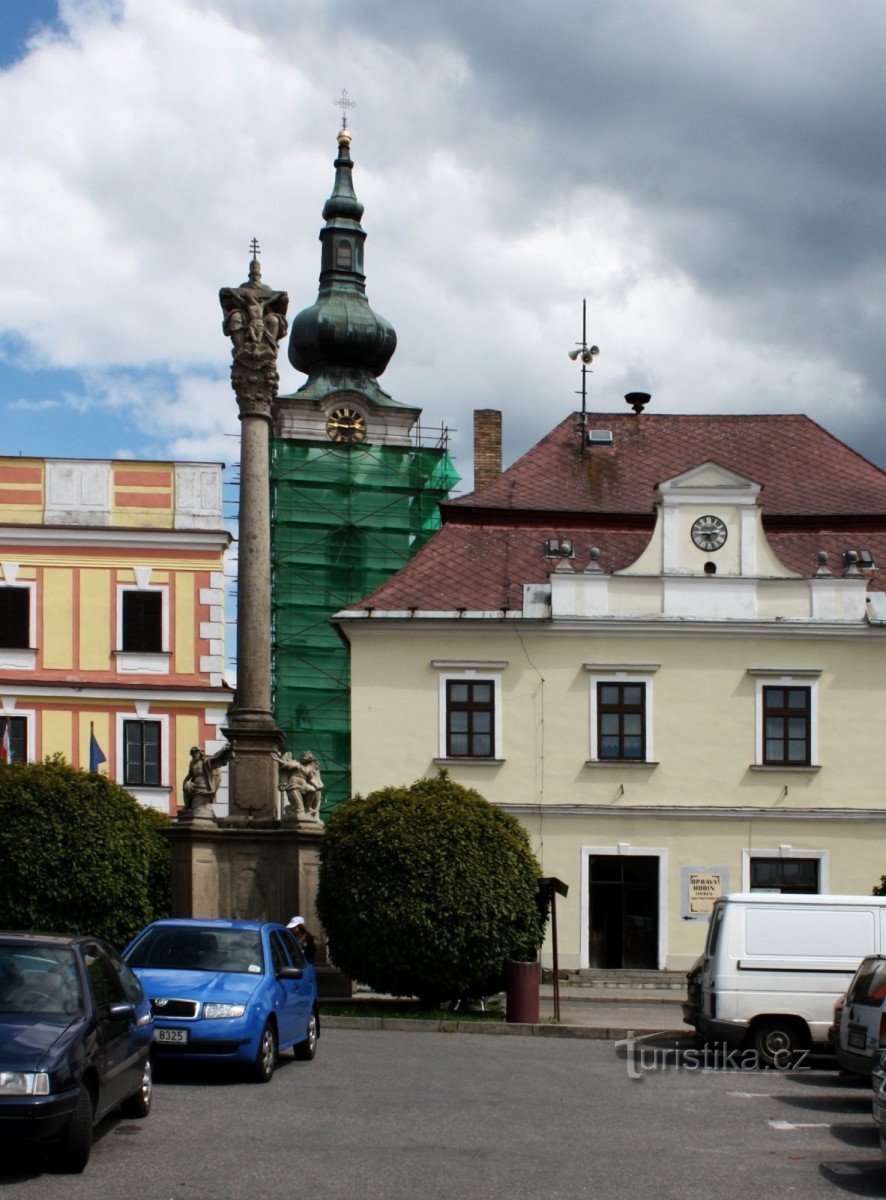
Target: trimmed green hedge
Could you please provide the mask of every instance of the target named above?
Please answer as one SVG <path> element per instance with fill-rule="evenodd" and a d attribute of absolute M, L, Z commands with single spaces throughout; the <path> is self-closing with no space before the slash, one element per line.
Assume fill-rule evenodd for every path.
<path fill-rule="evenodd" d="M 491 805 L 479 793 L 456 784 L 443 771 L 436 778 L 423 778 L 408 787 L 391 787 L 349 800 L 330 816 L 320 851 L 321 868 L 316 908 L 327 935 L 331 960 L 348 975 L 382 993 L 418 996 L 429 1002 L 486 995 L 501 990 L 506 959 L 533 960 L 543 938 L 544 920 L 536 899 L 540 872 L 527 835 L 516 819 Z"/>
<path fill-rule="evenodd" d="M 58 757 L 39 764 L 13 763 L 0 766 L 0 928 L 95 934 L 121 947 L 147 923 L 169 912 L 170 850 L 160 830 L 169 818 L 142 807 L 125 789 L 105 776 L 73 769 Z"/>

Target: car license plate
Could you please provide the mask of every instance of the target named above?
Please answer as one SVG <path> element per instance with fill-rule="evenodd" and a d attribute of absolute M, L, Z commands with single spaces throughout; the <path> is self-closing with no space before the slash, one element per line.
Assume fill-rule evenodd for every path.
<path fill-rule="evenodd" d="M 866 1028 L 857 1026 L 850 1026 L 848 1032 L 848 1043 L 851 1048 L 864 1049 L 866 1045 Z"/>
<path fill-rule="evenodd" d="M 185 1029 L 163 1028 L 155 1028 L 153 1032 L 153 1040 L 158 1043 L 175 1044 L 183 1044 L 187 1043 L 189 1035 L 189 1031 Z"/>

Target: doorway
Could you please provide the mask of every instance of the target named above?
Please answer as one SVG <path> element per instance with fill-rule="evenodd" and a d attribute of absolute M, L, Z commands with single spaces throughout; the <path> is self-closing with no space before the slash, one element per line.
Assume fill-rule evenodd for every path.
<path fill-rule="evenodd" d="M 656 969 L 658 965 L 659 911 L 659 856 L 632 855 L 591 855 L 588 859 L 588 962 L 592 969 Z"/>

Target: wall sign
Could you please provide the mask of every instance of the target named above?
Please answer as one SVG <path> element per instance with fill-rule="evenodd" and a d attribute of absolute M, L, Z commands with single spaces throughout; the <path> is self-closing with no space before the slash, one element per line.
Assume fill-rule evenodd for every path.
<path fill-rule="evenodd" d="M 684 920 L 708 920 L 715 900 L 726 894 L 729 890 L 728 869 L 720 866 L 681 867 L 681 914 Z"/>

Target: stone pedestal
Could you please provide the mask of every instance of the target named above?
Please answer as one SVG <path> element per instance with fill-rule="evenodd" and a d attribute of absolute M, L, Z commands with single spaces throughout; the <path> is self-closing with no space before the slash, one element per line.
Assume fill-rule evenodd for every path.
<path fill-rule="evenodd" d="M 167 832 L 172 851 L 172 915 L 178 917 L 251 919 L 287 922 L 296 912 L 304 915 L 318 942 L 318 960 L 326 958 L 321 928 L 314 912 L 319 875 L 319 848 L 323 834 L 322 824 L 311 830 L 286 825 L 274 820 L 244 826 L 229 824 L 223 819 L 217 824 L 201 821 L 172 823 Z"/>

